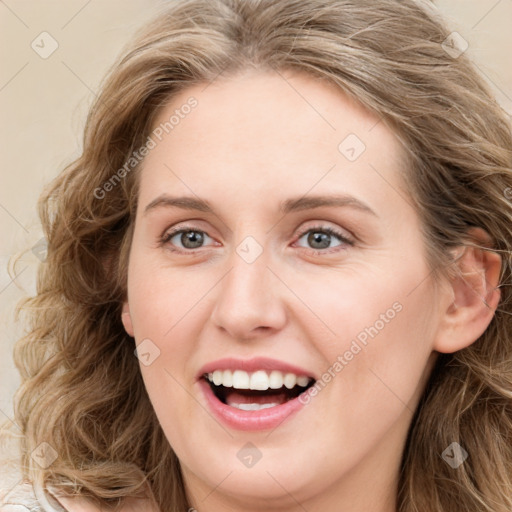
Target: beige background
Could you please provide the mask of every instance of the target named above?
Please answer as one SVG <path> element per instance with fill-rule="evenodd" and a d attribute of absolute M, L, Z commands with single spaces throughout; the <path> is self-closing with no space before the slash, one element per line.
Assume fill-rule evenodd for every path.
<path fill-rule="evenodd" d="M 36 215 L 36 202 L 43 186 L 67 164 L 79 155 L 84 118 L 102 77 L 131 35 L 163 2 L 155 0 L 75 0 L 65 1 L 47 0 L 0 0 L 0 113 L 1 175 L 0 198 L 0 362 L 0 420 L 12 417 L 12 395 L 19 381 L 11 356 L 13 344 L 24 328 L 13 321 L 14 306 L 21 298 L 35 292 L 35 273 L 40 259 L 29 249 L 12 271 L 15 279 L 10 278 L 7 267 L 12 256 L 35 245 L 42 236 Z M 443 0 L 436 2 L 454 30 L 458 31 L 469 43 L 468 52 L 491 84 L 499 101 L 512 116 L 512 0 Z M 41 54 L 51 48 L 52 37 L 59 47 L 45 60 L 31 47 L 32 42 Z M 0 489 L 16 483 L 16 475 L 12 473 L 0 480 Z M 45 31 L 51 36 L 39 36 Z"/>

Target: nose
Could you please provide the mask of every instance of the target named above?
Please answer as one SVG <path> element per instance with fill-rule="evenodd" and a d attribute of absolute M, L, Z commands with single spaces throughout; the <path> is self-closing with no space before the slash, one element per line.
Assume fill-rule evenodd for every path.
<path fill-rule="evenodd" d="M 218 285 L 218 292 L 211 318 L 216 327 L 228 333 L 235 340 L 248 340 L 264 336 L 283 328 L 287 318 L 284 300 L 282 296 L 284 285 L 268 266 L 268 260 L 264 251 L 253 263 L 248 263 L 234 251 L 230 261 L 230 269 Z"/>

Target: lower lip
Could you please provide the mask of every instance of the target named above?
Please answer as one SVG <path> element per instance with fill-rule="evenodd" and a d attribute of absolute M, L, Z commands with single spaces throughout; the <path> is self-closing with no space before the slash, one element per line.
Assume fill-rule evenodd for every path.
<path fill-rule="evenodd" d="M 223 423 L 229 427 L 237 430 L 250 431 L 258 431 L 274 429 L 287 420 L 295 413 L 299 411 L 303 406 L 297 397 L 277 406 L 256 411 L 246 411 L 235 408 L 223 403 L 216 397 L 208 383 L 204 379 L 200 379 L 199 384 L 204 394 L 209 407 L 217 418 Z"/>

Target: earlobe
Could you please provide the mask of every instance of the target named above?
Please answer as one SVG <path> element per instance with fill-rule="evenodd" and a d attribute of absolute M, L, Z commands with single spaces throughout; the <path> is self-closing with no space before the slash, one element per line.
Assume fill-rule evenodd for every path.
<path fill-rule="evenodd" d="M 133 337 L 134 335 L 133 326 L 128 302 L 124 302 L 123 305 L 121 319 L 126 332 L 131 336 Z"/>
<path fill-rule="evenodd" d="M 455 262 L 458 272 L 450 281 L 449 291 L 451 298 L 443 316 L 439 332 L 433 348 L 439 352 L 446 353 L 453 353 L 470 345 L 478 339 L 485 331 L 491 322 L 500 299 L 500 292 L 498 288 L 501 268 L 501 256 L 495 252 L 467 245 Z M 489 238 L 481 228 L 474 228 L 470 233 L 475 239 L 477 245 L 488 246 Z"/>

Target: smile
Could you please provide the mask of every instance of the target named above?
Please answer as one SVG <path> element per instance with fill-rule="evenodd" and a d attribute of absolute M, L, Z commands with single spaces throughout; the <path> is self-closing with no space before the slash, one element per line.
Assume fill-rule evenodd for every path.
<path fill-rule="evenodd" d="M 289 368 L 281 370 L 270 368 L 283 365 L 276 361 L 259 359 L 261 366 L 257 367 L 258 362 L 255 360 L 237 365 L 225 361 L 216 368 L 209 364 L 209 370 L 201 374 L 199 382 L 209 406 L 215 415 L 230 427 L 240 430 L 261 430 L 273 428 L 280 424 L 289 416 L 303 406 L 297 398 L 314 384 L 315 379 L 301 370 L 293 371 Z M 241 370 L 240 365 L 246 368 Z M 254 368 L 252 372 L 248 367 Z"/>
<path fill-rule="evenodd" d="M 217 370 L 205 375 L 215 396 L 225 404 L 243 410 L 259 410 L 277 406 L 297 397 L 301 393 L 310 387 L 315 381 L 305 376 L 298 376 L 293 373 L 285 373 L 275 370 L 269 373 L 263 369 L 252 373 L 241 370 Z"/>

